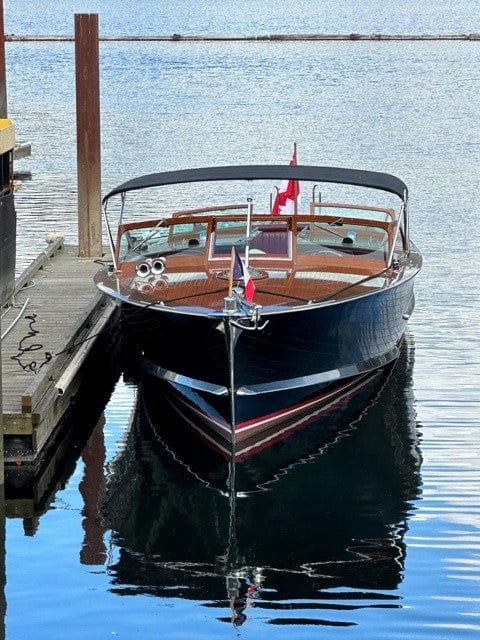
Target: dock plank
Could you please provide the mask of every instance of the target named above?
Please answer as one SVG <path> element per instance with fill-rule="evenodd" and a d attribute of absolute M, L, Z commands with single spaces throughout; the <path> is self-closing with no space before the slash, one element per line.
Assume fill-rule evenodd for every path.
<path fill-rule="evenodd" d="M 56 423 L 68 404 L 68 393 L 59 398 L 55 386 L 76 353 L 87 339 L 91 339 L 90 332 L 101 317 L 103 326 L 114 311 L 114 306 L 94 287 L 93 276 L 101 266 L 91 258 L 79 258 L 77 247 L 63 244 L 61 238 L 42 255 L 37 258 L 17 280 L 14 302 L 2 318 L 2 333 L 10 327 L 27 299 L 28 303 L 21 316 L 1 342 L 4 434 L 9 435 L 33 434 L 33 442 L 41 446 L 48 438 Z M 72 386 L 78 385 L 78 380 L 72 381 Z"/>

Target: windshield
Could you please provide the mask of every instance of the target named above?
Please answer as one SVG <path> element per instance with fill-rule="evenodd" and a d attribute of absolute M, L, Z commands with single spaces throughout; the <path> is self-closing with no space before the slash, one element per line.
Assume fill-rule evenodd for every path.
<path fill-rule="evenodd" d="M 207 235 L 207 222 L 193 221 L 195 222 L 183 222 L 169 226 L 160 226 L 160 224 L 148 223 L 144 226 L 138 226 L 124 230 L 120 237 L 119 248 L 119 262 L 136 260 L 141 256 L 146 256 L 160 254 L 165 255 L 187 250 L 191 252 L 204 248 Z"/>

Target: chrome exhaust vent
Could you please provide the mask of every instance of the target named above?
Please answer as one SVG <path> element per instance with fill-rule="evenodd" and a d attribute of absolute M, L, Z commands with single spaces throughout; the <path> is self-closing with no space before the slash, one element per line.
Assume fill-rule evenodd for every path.
<path fill-rule="evenodd" d="M 157 258 L 159 259 L 155 259 L 150 262 L 151 272 L 154 275 L 160 275 L 164 272 L 165 268 L 165 260 L 162 258 Z"/>
<path fill-rule="evenodd" d="M 136 269 L 136 273 L 138 277 L 147 277 L 151 272 L 151 267 L 149 263 L 147 262 L 142 262 L 137 265 Z"/>

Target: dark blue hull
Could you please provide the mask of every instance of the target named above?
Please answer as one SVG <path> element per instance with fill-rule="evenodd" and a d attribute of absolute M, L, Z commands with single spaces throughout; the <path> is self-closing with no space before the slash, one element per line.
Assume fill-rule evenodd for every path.
<path fill-rule="evenodd" d="M 261 320 L 269 320 L 264 329 L 251 331 L 232 329 L 231 343 L 225 321 L 205 316 L 167 313 L 156 311 L 129 312 L 129 325 L 140 342 L 149 372 L 169 382 L 181 404 L 228 441 L 240 439 L 300 417 L 343 392 L 345 386 L 365 374 L 382 368 L 395 359 L 404 333 L 407 319 L 414 307 L 413 277 L 390 287 L 344 301 L 266 315 Z"/>

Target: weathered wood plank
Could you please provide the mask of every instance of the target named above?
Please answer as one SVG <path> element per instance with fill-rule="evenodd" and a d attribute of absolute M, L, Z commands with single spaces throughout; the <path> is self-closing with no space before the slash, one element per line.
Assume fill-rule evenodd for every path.
<path fill-rule="evenodd" d="M 80 377 L 75 373 L 67 378 L 72 387 L 62 396 L 54 386 L 86 339 L 92 338 L 95 324 L 101 319 L 100 326 L 104 326 L 115 308 L 97 290 L 93 282 L 93 276 L 100 267 L 93 258 L 79 258 L 77 248 L 63 243 L 61 237 L 50 244 L 46 251 L 40 255 L 16 281 L 14 304 L 18 309 L 9 310 L 2 323 L 2 329 L 6 329 L 28 298 L 28 303 L 21 317 L 2 342 L 2 369 L 4 428 L 4 435 L 31 436 L 37 451 L 45 444 L 67 407 L 72 394 L 78 386 Z"/>
<path fill-rule="evenodd" d="M 41 253 L 15 281 L 15 295 L 27 284 L 28 284 L 32 277 L 39 269 L 43 268 L 56 252 L 62 249 L 64 242 L 64 237 L 60 237 L 48 245 L 45 251 Z"/>
<path fill-rule="evenodd" d="M 22 396 L 22 411 L 35 411 L 37 405 L 49 388 L 53 386 L 59 378 L 61 374 L 68 364 L 75 350 L 79 347 L 88 336 L 89 330 L 105 305 L 102 306 L 103 300 L 103 296 L 99 293 L 89 305 L 86 310 L 81 313 L 79 319 L 71 328 L 71 333 L 64 333 L 64 346 L 61 352 L 52 359 L 50 366 L 42 371 L 34 379 L 27 388 Z M 49 329 L 53 330 L 58 325 L 52 324 Z"/>
<path fill-rule="evenodd" d="M 28 414 L 15 414 L 3 413 L 3 431 L 5 435 L 31 435 L 33 432 L 32 416 Z"/>

